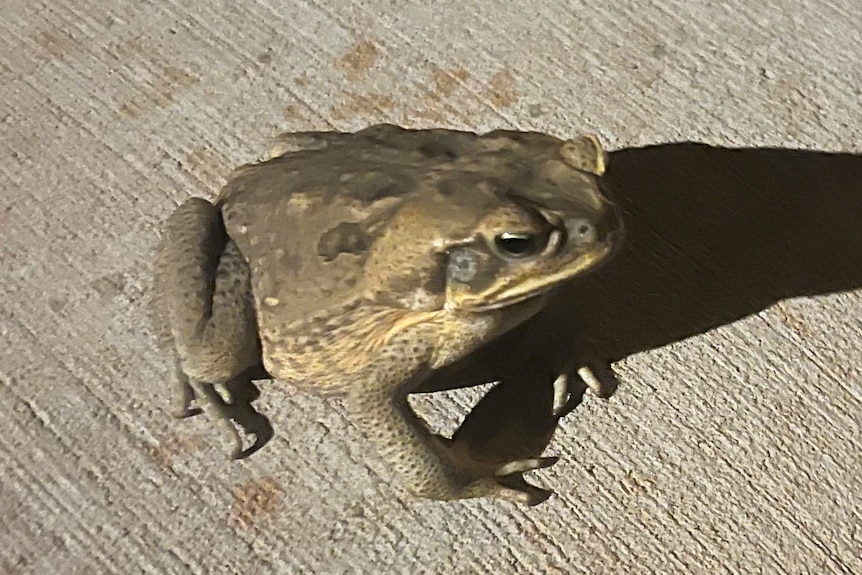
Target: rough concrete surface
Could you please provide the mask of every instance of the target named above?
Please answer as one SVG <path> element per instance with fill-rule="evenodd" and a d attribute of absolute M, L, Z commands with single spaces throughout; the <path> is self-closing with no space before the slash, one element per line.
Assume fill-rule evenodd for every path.
<path fill-rule="evenodd" d="M 545 2 L 256 0 L 252 2 L 89 0 L 4 0 L 0 14 L 0 556 L 1 573 L 862 573 L 862 38 L 862 5 L 857 0 Z M 227 461 L 228 446 L 205 418 L 171 419 L 169 365 L 157 355 L 146 314 L 152 257 L 160 223 L 187 195 L 214 196 L 231 167 L 254 159 L 278 131 L 306 129 L 356 129 L 381 120 L 416 127 L 536 129 L 564 136 L 591 129 L 614 151 L 609 179 L 628 219 L 631 243 L 620 259 L 567 293 L 571 314 L 555 313 L 559 329 L 575 326 L 579 344 L 614 362 L 621 386 L 609 401 L 589 397 L 563 422 L 549 449 L 563 460 L 534 478 L 559 494 L 535 509 L 486 500 L 439 504 L 395 497 L 385 469 L 366 449 L 339 404 L 266 383 L 259 407 L 276 426 L 276 436 L 262 451 L 242 462 Z M 462 392 L 422 403 L 434 425 L 452 426 L 477 394 Z M 643 147 L 672 142 L 703 142 L 741 152 L 690 145 Z"/>

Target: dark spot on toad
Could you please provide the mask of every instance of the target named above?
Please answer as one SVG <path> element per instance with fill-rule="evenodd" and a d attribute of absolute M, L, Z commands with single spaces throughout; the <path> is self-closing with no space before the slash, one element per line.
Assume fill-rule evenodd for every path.
<path fill-rule="evenodd" d="M 325 261 L 333 261 L 340 253 L 357 254 L 361 254 L 368 250 L 369 244 L 368 238 L 359 224 L 351 222 L 342 222 L 333 228 L 329 229 L 321 235 L 318 245 L 318 255 L 322 257 Z"/>

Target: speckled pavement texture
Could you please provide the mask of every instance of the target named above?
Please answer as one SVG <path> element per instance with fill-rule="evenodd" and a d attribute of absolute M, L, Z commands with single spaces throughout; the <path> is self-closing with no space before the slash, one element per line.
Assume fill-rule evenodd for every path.
<path fill-rule="evenodd" d="M 4 0 L 0 22 L 0 574 L 104 573 L 862 573 L 862 126 L 862 5 L 856 0 L 777 1 L 523 2 L 376 0 L 211 2 L 71 0 Z M 353 129 L 384 121 L 415 127 L 540 130 L 564 136 L 593 130 L 612 151 L 609 184 L 626 213 L 630 244 L 616 262 L 568 290 L 553 318 L 561 336 L 613 362 L 621 387 L 607 402 L 590 396 L 564 421 L 548 450 L 563 460 L 533 478 L 558 494 L 535 509 L 487 500 L 441 504 L 402 499 L 393 494 L 384 466 L 371 455 L 339 404 L 266 383 L 259 407 L 274 423 L 277 435 L 263 450 L 243 462 L 227 461 L 228 446 L 205 418 L 171 419 L 169 365 L 157 354 L 147 316 L 152 255 L 162 220 L 188 195 L 213 197 L 233 166 L 255 159 L 280 130 Z M 424 400 L 420 408 L 435 425 L 450 429 L 479 394 L 473 390 Z"/>

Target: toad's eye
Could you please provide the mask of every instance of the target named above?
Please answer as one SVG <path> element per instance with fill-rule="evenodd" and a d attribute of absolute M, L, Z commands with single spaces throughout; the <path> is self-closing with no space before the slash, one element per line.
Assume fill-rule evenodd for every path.
<path fill-rule="evenodd" d="M 523 259 L 534 255 L 541 251 L 545 244 L 547 239 L 546 234 L 540 234 L 521 232 L 506 232 L 496 236 L 493 241 L 494 250 L 502 257 L 506 259 Z"/>

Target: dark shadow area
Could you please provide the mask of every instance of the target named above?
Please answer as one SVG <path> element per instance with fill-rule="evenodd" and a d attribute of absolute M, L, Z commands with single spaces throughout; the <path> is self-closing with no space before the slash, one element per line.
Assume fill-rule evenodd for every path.
<path fill-rule="evenodd" d="M 622 252 L 606 267 L 567 288 L 552 312 L 562 337 L 574 338 L 580 356 L 615 361 L 634 353 L 659 347 L 763 310 L 782 299 L 862 288 L 862 156 L 776 149 L 729 149 L 684 143 L 613 152 L 607 176 L 608 187 L 622 209 L 628 235 Z"/>
<path fill-rule="evenodd" d="M 786 298 L 862 288 L 862 156 L 776 149 L 728 149 L 685 143 L 619 151 L 611 156 L 606 184 L 622 209 L 627 229 L 627 240 L 620 254 L 607 267 L 565 289 L 551 314 L 549 330 L 572 342 L 578 358 L 615 361 L 640 351 L 653 349 L 756 313 Z"/>

